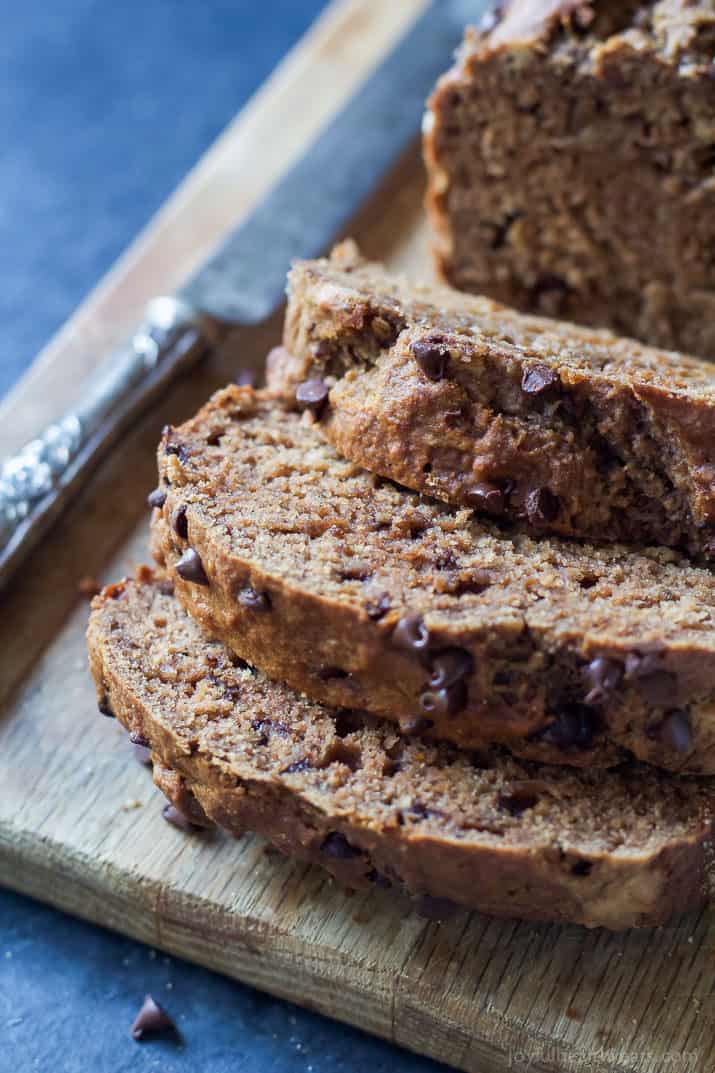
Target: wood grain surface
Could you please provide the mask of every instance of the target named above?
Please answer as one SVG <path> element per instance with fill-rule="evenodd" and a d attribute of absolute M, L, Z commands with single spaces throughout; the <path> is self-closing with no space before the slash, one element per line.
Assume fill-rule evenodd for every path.
<path fill-rule="evenodd" d="M 688 917 L 667 928 L 615 936 L 602 931 L 498 922 L 466 913 L 442 927 L 419 920 L 404 899 L 387 891 L 348 896 L 317 870 L 285 861 L 252 836 L 234 841 L 219 833 L 185 836 L 162 822 L 161 801 L 148 773 L 136 764 L 119 725 L 97 715 L 83 644 L 88 605 L 77 589 L 83 576 L 114 580 L 147 557 L 144 497 L 155 481 L 154 449 L 163 423 L 181 420 L 241 366 L 257 366 L 280 332 L 278 320 L 235 337 L 205 367 L 183 383 L 124 440 L 2 598 L 0 625 L 0 882 L 67 910 L 474 1073 L 508 1070 L 560 1073 L 712 1073 L 715 1060 L 715 915 Z M 283 170 L 424 5 L 420 0 L 345 0 L 335 4 L 205 159 L 0 408 L 0 456 L 20 444 L 67 403 L 98 355 L 121 338 L 151 294 L 171 289 Z M 421 214 L 422 174 L 415 149 L 354 222 L 354 232 L 367 252 L 429 279 L 426 232 Z"/>

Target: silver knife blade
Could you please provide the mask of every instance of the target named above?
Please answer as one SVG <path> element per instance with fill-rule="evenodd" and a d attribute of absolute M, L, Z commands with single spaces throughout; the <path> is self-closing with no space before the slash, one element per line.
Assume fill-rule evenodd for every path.
<path fill-rule="evenodd" d="M 490 5 L 489 0 L 434 0 L 398 44 L 314 142 L 307 152 L 176 296 L 154 299 L 148 306 L 144 322 L 127 344 L 102 362 L 94 376 L 83 386 L 77 406 L 0 467 L 0 590 L 122 432 L 176 376 L 204 356 L 230 326 L 256 324 L 271 314 L 282 301 L 286 275 L 292 259 L 322 254 L 417 134 L 426 97 L 438 76 L 447 66 L 468 20 L 477 21 Z"/>

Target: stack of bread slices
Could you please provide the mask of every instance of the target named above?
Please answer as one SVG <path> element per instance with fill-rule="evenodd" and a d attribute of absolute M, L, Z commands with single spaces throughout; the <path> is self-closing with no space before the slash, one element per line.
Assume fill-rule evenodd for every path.
<path fill-rule="evenodd" d="M 269 356 L 266 388 L 228 386 L 183 426 L 166 429 L 158 451 L 159 482 L 151 498 L 154 566 L 95 598 L 89 630 L 90 659 L 100 701 L 152 755 L 155 779 L 189 825 L 213 822 L 236 834 L 256 831 L 285 852 L 321 865 L 346 887 L 388 886 L 412 896 L 418 912 L 438 920 L 463 907 L 505 916 L 620 928 L 656 924 L 708 900 L 712 875 L 715 800 L 715 365 L 597 331 L 520 314 L 494 302 L 441 287 L 415 287 L 369 263 L 348 242 L 328 260 L 296 264 L 290 276 L 284 343 Z"/>

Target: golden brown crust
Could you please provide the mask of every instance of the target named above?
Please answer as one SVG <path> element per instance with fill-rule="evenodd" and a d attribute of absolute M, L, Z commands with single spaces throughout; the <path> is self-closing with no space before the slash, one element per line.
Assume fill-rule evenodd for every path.
<path fill-rule="evenodd" d="M 147 570 L 137 582 L 127 581 L 95 598 L 88 633 L 90 662 L 101 704 L 110 707 L 126 728 L 151 742 L 157 782 L 179 808 L 201 818 L 205 815 L 236 835 L 250 829 L 270 839 L 281 850 L 321 865 L 349 887 L 389 882 L 404 886 L 439 916 L 452 903 L 501 916 L 564 921 L 616 929 L 662 923 L 673 914 L 698 907 L 707 900 L 706 868 L 713 843 L 711 783 L 670 778 L 638 765 L 616 772 L 582 772 L 532 765 L 495 752 L 475 758 L 429 742 L 400 739 L 391 726 L 354 713 L 333 713 L 239 665 L 222 646 L 207 638 Z"/>
<path fill-rule="evenodd" d="M 578 765 L 613 764 L 626 748 L 640 758 L 676 770 L 715 771 L 715 576 L 659 549 L 637 554 L 621 546 L 598 548 L 545 539 L 538 541 L 472 520 L 471 512 L 452 510 L 382 482 L 335 455 L 310 424 L 266 394 L 230 388 L 214 397 L 192 422 L 168 431 L 158 454 L 166 501 L 153 517 L 153 551 L 174 581 L 179 599 L 205 628 L 262 671 L 325 703 L 368 710 L 399 723 L 406 733 L 418 729 L 471 748 L 498 741 L 524 756 Z"/>
<path fill-rule="evenodd" d="M 712 182 L 715 100 L 713 69 L 715 10 L 710 0 L 609 0 L 575 5 L 544 2 L 542 19 L 535 4 L 511 2 L 487 34 L 469 30 L 456 65 L 438 82 L 425 118 L 424 153 L 429 175 L 427 204 L 436 234 L 435 256 L 443 277 L 461 289 L 490 295 L 519 308 L 604 326 L 658 345 L 715 357 L 715 187 Z"/>
<path fill-rule="evenodd" d="M 343 455 L 374 472 L 449 503 L 469 506 L 544 532 L 599 541 L 620 541 L 681 547 L 697 557 L 715 561 L 715 365 L 676 354 L 651 350 L 630 340 L 518 314 L 483 299 L 469 299 L 443 288 L 413 288 L 343 247 L 330 260 L 298 263 L 291 273 L 283 352 L 274 352 L 268 364 L 268 386 L 292 399 L 301 381 L 322 376 L 331 392 L 320 416 L 318 430 Z"/>

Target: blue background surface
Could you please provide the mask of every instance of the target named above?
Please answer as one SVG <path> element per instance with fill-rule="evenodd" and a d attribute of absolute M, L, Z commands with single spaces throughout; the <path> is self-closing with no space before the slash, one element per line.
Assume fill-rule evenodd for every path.
<path fill-rule="evenodd" d="M 322 0 L 53 0 L 0 0 L 0 374 L 2 395 L 140 229 L 326 3 Z M 0 1073 L 118 1073 L 140 1071 L 208 1073 L 337 1073 L 348 1070 L 399 1073 L 436 1073 L 438 1066 L 209 973 L 0 890 Z M 146 991 L 154 994 L 176 1018 L 184 1041 L 135 1044 L 128 1030 Z"/>

